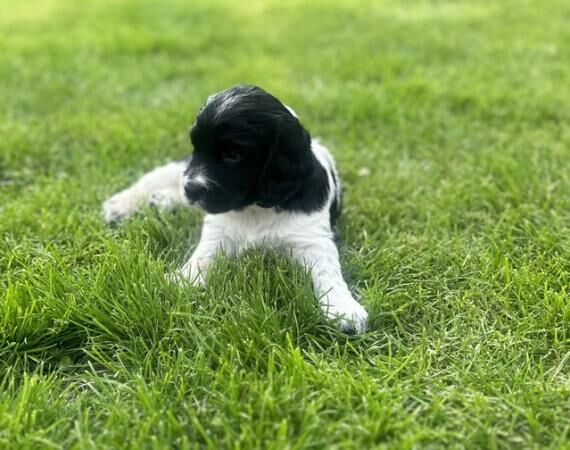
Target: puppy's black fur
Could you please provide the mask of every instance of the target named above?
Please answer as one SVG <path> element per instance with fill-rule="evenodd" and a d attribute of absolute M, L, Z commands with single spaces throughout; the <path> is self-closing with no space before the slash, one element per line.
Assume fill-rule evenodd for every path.
<path fill-rule="evenodd" d="M 198 114 L 196 121 L 190 131 L 190 136 L 194 149 L 186 173 L 190 179 L 195 174 L 204 174 L 208 181 L 207 185 L 185 184 L 186 195 L 191 202 L 197 202 L 209 213 L 213 214 L 242 209 L 251 205 L 286 211 L 309 213 L 321 209 L 325 203 L 330 189 L 326 172 L 311 151 L 311 136 L 295 116 L 275 97 L 258 87 L 252 86 L 236 86 L 217 94 L 210 99 Z M 331 221 L 338 216 L 337 201 L 331 208 Z"/>

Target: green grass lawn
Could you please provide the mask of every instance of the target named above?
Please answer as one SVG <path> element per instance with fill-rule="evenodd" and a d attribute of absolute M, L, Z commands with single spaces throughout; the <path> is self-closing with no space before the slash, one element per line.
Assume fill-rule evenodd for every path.
<path fill-rule="evenodd" d="M 134 0 L 0 0 L 0 448 L 177 448 L 290 449 L 441 448 L 570 448 L 570 5 L 566 0 L 518 1 L 199 0 L 138 1 Z M 296 109 L 307 128 L 333 150 L 345 185 L 345 210 L 340 226 L 342 263 L 349 283 L 370 312 L 370 332 L 360 337 L 345 336 L 321 317 L 307 274 L 277 254 L 253 251 L 238 260 L 218 260 L 206 291 L 169 285 L 164 274 L 178 267 L 197 242 L 202 217 L 194 210 L 142 215 L 113 230 L 104 225 L 100 211 L 102 201 L 152 167 L 191 152 L 187 131 L 206 95 L 238 83 L 259 84 Z"/>

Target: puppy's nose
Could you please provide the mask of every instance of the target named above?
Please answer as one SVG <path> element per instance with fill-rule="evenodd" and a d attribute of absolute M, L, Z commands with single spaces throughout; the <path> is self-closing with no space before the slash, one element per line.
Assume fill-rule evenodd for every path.
<path fill-rule="evenodd" d="M 205 191 L 204 186 L 202 186 L 198 183 L 196 183 L 191 181 L 187 181 L 184 186 L 185 195 L 191 200 L 194 201 L 198 200 L 199 198 L 204 192 Z"/>

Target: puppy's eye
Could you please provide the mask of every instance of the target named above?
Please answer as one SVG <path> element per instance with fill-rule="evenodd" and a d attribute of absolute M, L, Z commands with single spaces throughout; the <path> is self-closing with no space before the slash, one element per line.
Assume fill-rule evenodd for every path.
<path fill-rule="evenodd" d="M 224 162 L 235 163 L 242 161 L 243 158 L 241 154 L 237 152 L 233 151 L 229 151 L 222 153 L 222 159 Z"/>

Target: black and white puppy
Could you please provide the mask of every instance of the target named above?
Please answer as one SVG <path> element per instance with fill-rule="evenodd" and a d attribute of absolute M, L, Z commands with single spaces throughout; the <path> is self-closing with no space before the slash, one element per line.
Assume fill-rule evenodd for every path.
<path fill-rule="evenodd" d="M 309 135 L 293 110 L 262 89 L 251 86 L 236 86 L 208 98 L 190 131 L 194 152 L 189 159 L 161 166 L 146 174 L 132 186 L 114 195 L 103 204 L 104 217 L 109 223 L 130 216 L 147 203 L 167 210 L 180 205 L 197 205 L 206 212 L 199 244 L 191 257 L 177 274 L 195 284 L 205 284 L 209 266 L 222 249 L 227 256 L 234 256 L 254 245 L 284 250 L 310 270 L 316 295 L 327 317 L 339 320 L 342 330 L 362 333 L 366 328 L 367 312 L 353 297 L 342 275 L 338 252 L 333 239 L 333 228 L 340 212 L 341 189 L 333 158 L 327 149 Z"/>

